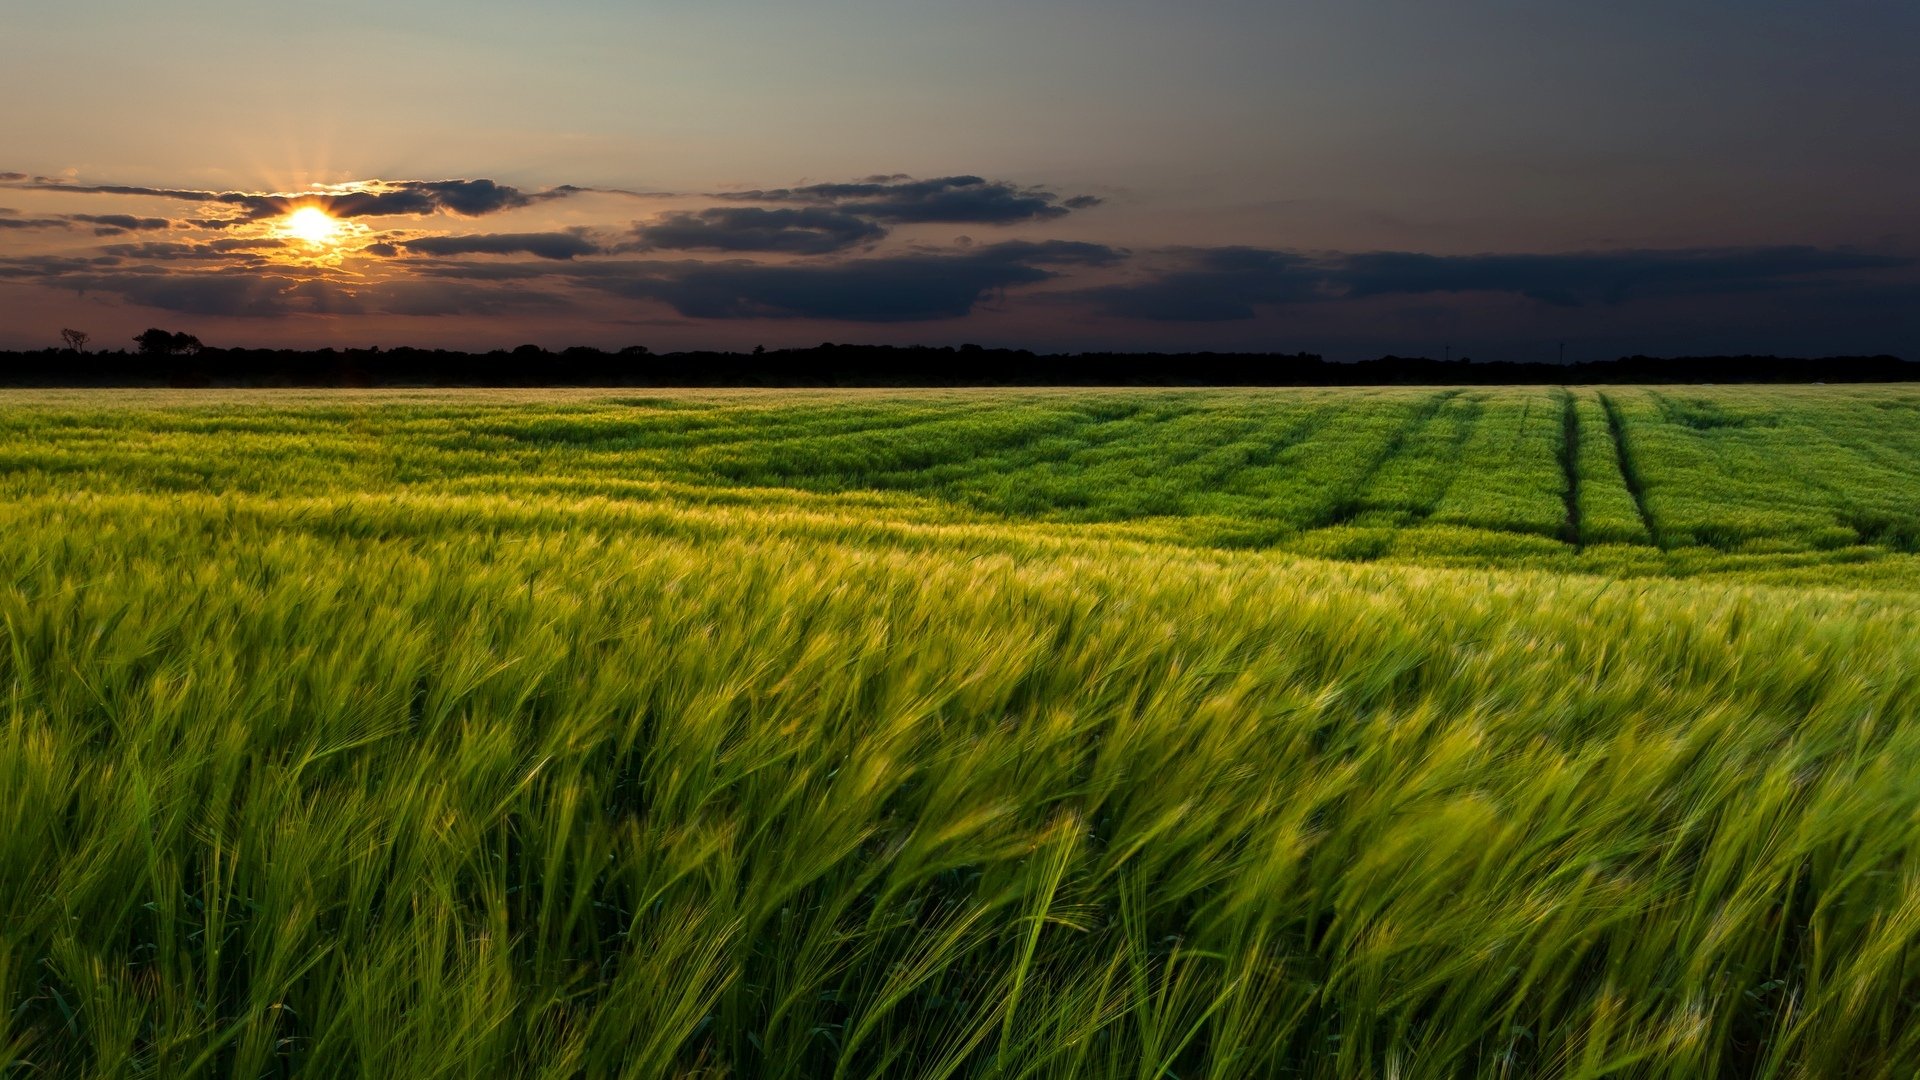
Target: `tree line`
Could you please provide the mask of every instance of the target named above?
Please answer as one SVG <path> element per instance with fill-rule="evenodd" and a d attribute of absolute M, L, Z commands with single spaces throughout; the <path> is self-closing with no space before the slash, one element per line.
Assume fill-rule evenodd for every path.
<path fill-rule="evenodd" d="M 135 350 L 87 350 L 88 334 L 66 331 L 66 348 L 0 353 L 0 384 L 18 386 L 502 386 L 765 387 L 1129 385 L 1202 386 L 1469 385 L 1750 382 L 1920 382 L 1920 365 L 1890 355 L 1807 358 L 1760 356 L 1628 357 L 1566 364 L 1388 356 L 1359 362 L 1332 362 L 1312 353 L 1126 352 L 1039 353 L 1024 349 L 827 344 L 797 349 L 655 353 L 641 345 L 611 351 L 583 346 L 551 351 L 532 345 L 480 353 L 417 348 L 280 350 L 209 348 L 189 334 L 152 328 L 134 338 Z"/>

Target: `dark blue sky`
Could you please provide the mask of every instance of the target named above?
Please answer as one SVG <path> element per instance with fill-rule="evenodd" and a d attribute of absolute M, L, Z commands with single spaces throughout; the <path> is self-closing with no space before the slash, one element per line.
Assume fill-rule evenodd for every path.
<path fill-rule="evenodd" d="M 0 108 L 0 221 L 0 346 L 42 344 L 70 319 L 111 338 L 159 322 L 223 341 L 738 344 L 862 340 L 1155 347 L 1222 347 L 1536 355 L 1567 339 L 1571 356 L 1634 351 L 1920 351 L 1912 115 L 1920 113 L 1920 4 L 1886 2 L 1246 2 L 601 0 L 342 3 L 275 10 L 221 0 L 71 2 L 0 13 L 0 62 L 17 88 Z M 276 246 L 275 218 L 191 194 L 302 195 L 316 184 L 389 186 L 482 179 L 528 196 L 466 215 L 456 202 L 342 212 L 346 228 L 321 251 Z M 843 197 L 822 186 L 879 176 L 895 191 Z M 167 227 L 100 236 L 105 215 L 167 222 Z M 1065 242 L 1101 247 L 1066 261 L 1031 246 Z"/>

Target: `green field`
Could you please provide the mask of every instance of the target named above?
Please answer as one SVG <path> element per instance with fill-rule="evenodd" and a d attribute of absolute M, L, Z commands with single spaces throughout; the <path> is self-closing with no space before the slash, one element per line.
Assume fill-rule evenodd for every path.
<path fill-rule="evenodd" d="M 1914 1077 L 1920 1056 L 1920 387 L 1193 391 L 671 392 L 0 392 L 0 1077 Z"/>

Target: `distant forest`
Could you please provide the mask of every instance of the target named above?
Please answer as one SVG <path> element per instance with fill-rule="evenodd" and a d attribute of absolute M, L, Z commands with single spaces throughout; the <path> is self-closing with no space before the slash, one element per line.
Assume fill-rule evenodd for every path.
<path fill-rule="evenodd" d="M 0 386 L 300 386 L 323 387 L 417 386 L 820 387 L 1089 386 L 1279 386 L 1891 382 L 1920 381 L 1920 365 L 1891 355 L 1796 358 L 1769 356 L 1624 357 L 1616 360 L 1561 364 L 1542 362 L 1484 362 L 1391 356 L 1360 362 L 1330 362 L 1308 353 L 1043 353 L 1008 349 L 824 344 L 802 349 L 654 353 L 641 345 L 614 351 L 577 347 L 552 352 L 532 345 L 481 353 L 406 348 L 297 351 L 207 348 L 190 335 L 150 329 L 135 350 L 92 351 L 75 347 L 0 353 Z"/>

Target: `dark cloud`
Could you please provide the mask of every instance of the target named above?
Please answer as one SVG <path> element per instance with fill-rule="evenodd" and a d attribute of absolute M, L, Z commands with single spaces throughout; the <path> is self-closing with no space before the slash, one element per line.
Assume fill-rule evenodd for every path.
<path fill-rule="evenodd" d="M 1800 247 L 1747 249 L 1695 249 L 1590 253 L 1447 256 L 1399 252 L 1315 255 L 1247 248 L 1230 248 L 1178 253 L 1183 264 L 1145 280 L 1087 290 L 1079 294 L 1108 314 L 1159 321 L 1221 321 L 1254 318 L 1258 309 L 1312 301 L 1442 293 L 1508 293 L 1553 306 L 1574 307 L 1592 303 L 1617 304 L 1640 298 L 1683 295 L 1720 295 L 1789 288 L 1837 271 L 1874 271 L 1913 266 L 1916 260 Z"/>
<path fill-rule="evenodd" d="M 51 280 L 62 274 L 93 271 L 100 267 L 116 265 L 123 260 L 113 256 L 98 256 L 82 258 L 59 255 L 40 255 L 15 257 L 0 259 L 0 278 Z"/>
<path fill-rule="evenodd" d="M 458 262 L 426 263 L 410 266 L 409 270 L 418 278 L 452 279 L 499 282 L 546 280 L 573 280 L 607 274 L 615 274 L 655 267 L 688 264 L 648 262 L 600 261 L 585 263 L 559 263 L 537 264 L 519 261 L 492 263 Z"/>
<path fill-rule="evenodd" d="M 71 227 L 66 221 L 55 219 L 28 219 L 0 216 L 0 229 L 63 229 Z"/>
<path fill-rule="evenodd" d="M 1311 259 L 1302 255 L 1248 248 L 1226 248 L 1192 253 L 1185 266 L 1142 282 L 1109 286 L 1084 291 L 1080 295 L 1108 314 L 1157 321 L 1211 322 L 1254 318 L 1257 307 L 1280 305 L 1314 299 L 1326 288 L 1324 271 Z"/>
<path fill-rule="evenodd" d="M 492 286 L 453 281 L 404 280 L 376 284 L 362 291 L 360 300 L 370 312 L 382 314 L 428 317 L 500 315 L 523 311 L 557 311 L 569 309 L 573 305 L 567 298 L 543 291 L 509 286 Z"/>
<path fill-rule="evenodd" d="M 333 283 L 322 279 L 298 279 L 279 275 L 232 270 L 158 273 L 130 270 L 111 273 L 78 273 L 62 275 L 48 284 L 81 292 L 115 295 L 130 303 L 186 314 L 217 316 L 270 317 L 299 313 L 355 314 L 363 309 Z"/>
<path fill-rule="evenodd" d="M 126 259 L 154 262 L 233 262 L 259 261 L 258 252 L 282 249 L 288 246 L 284 240 L 264 238 L 233 238 L 200 243 L 157 241 L 104 245 L 99 251 Z"/>
<path fill-rule="evenodd" d="M 156 261 L 172 261 L 203 257 L 209 254 L 195 244 L 183 242 L 145 242 L 107 245 L 99 249 L 103 252 L 121 257 Z"/>
<path fill-rule="evenodd" d="M 451 264 L 424 268 L 424 275 L 480 281 L 509 282 L 558 277 L 583 287 L 624 298 L 664 302 L 683 316 L 702 319 L 805 318 L 881 323 L 964 317 L 993 292 L 1052 280 L 1059 275 L 1048 266 L 1108 264 L 1124 257 L 1121 252 L 1095 244 L 1012 242 L 958 253 L 919 253 L 824 264 L 770 265 L 741 261 L 604 261 L 548 269 L 526 264 Z"/>
<path fill-rule="evenodd" d="M 529 193 L 485 179 L 475 180 L 422 181 L 382 181 L 363 190 L 294 197 L 286 206 L 316 205 L 337 217 L 347 218 L 379 216 L 424 215 L 445 211 L 459 216 L 479 217 L 577 193 L 583 189 L 564 187 L 537 193 Z"/>
<path fill-rule="evenodd" d="M 747 264 L 689 264 L 664 274 L 625 278 L 609 277 L 587 280 L 586 284 L 620 296 L 661 300 L 687 317 L 710 319 L 767 318 L 810 318 L 864 322 L 916 321 L 966 316 L 988 293 L 1012 286 L 1047 281 L 1053 273 L 1024 264 L 967 257 L 908 256 L 896 258 L 861 260 L 829 266 L 770 266 Z"/>
<path fill-rule="evenodd" d="M 41 269 L 58 272 L 44 283 L 81 292 L 114 295 L 129 303 L 189 315 L 266 318 L 303 314 L 349 315 L 486 316 L 529 310 L 561 310 L 570 305 L 565 297 L 516 286 L 493 286 L 454 281 L 351 282 L 327 277 L 303 277 L 250 267 L 184 272 L 157 267 L 132 267 L 110 273 L 71 263 L 56 267 L 50 264 Z"/>
<path fill-rule="evenodd" d="M 14 172 L 0 172 L 0 182 L 10 183 L 21 182 L 25 181 L 29 179 L 28 175 L 24 173 Z"/>
<path fill-rule="evenodd" d="M 1052 266 L 1113 266 L 1127 259 L 1127 251 L 1101 244 L 1071 241 L 1008 241 L 973 250 L 974 255 L 996 260 Z"/>
<path fill-rule="evenodd" d="M 576 257 L 602 253 L 602 247 L 578 232 L 433 236 L 401 241 L 398 245 L 411 253 L 442 256 L 477 254 L 530 254 L 540 258 L 554 260 L 570 260 Z"/>
<path fill-rule="evenodd" d="M 832 207 L 845 213 L 889 224 L 932 223 L 1006 224 L 1052 219 L 1100 203 L 1092 196 L 1077 196 L 1063 201 L 1058 194 L 1038 188 L 1023 188 L 1005 181 L 990 181 L 978 176 L 957 176 L 920 180 L 900 175 L 871 177 L 858 182 L 727 193 L 715 196 L 740 201 L 808 203 Z"/>
<path fill-rule="evenodd" d="M 735 251 L 811 255 L 826 254 L 878 241 L 888 235 L 885 227 L 861 217 L 830 208 L 801 208 L 717 207 L 695 212 L 675 212 L 635 229 L 639 249 Z"/>
<path fill-rule="evenodd" d="M 221 192 L 189 189 L 119 185 L 80 185 L 37 178 L 33 186 L 65 192 L 159 198 L 232 207 L 235 213 L 232 218 L 211 218 L 193 222 L 205 228 L 278 217 L 300 206 L 316 206 L 337 217 L 422 216 L 443 212 L 460 216 L 477 217 L 577 194 L 587 190 L 569 185 L 531 193 L 487 179 L 426 181 L 370 181 L 306 193 Z"/>
<path fill-rule="evenodd" d="M 671 264 L 665 271 L 590 280 L 584 283 L 619 295 L 662 300 L 683 315 L 696 318 L 809 318 L 882 323 L 965 317 L 988 295 L 1010 287 L 1040 283 L 1058 276 L 1043 266 L 1119 258 L 1118 253 L 1092 245 L 1014 243 L 958 254 L 920 254 L 856 260 L 830 265 L 770 266 L 739 263 Z"/>
<path fill-rule="evenodd" d="M 289 244 L 284 240 L 271 237 L 254 237 L 250 238 L 234 238 L 214 240 L 200 246 L 209 252 L 228 253 L 237 251 L 274 250 L 287 248 Z"/>
<path fill-rule="evenodd" d="M 166 230 L 173 228 L 173 222 L 164 218 L 152 218 L 121 214 L 94 215 L 86 214 L 65 215 L 66 221 L 95 225 L 95 235 L 104 236 L 117 235 L 129 232 Z"/>
<path fill-rule="evenodd" d="M 1505 292 L 1564 307 L 1593 302 L 1617 304 L 1635 297 L 1676 293 L 1741 291 L 1793 278 L 1833 271 L 1885 269 L 1911 265 L 1913 260 L 1797 247 L 1763 249 L 1642 251 L 1579 254 L 1438 256 L 1409 253 L 1370 253 L 1344 257 L 1337 274 L 1348 296 L 1450 292 Z"/>

